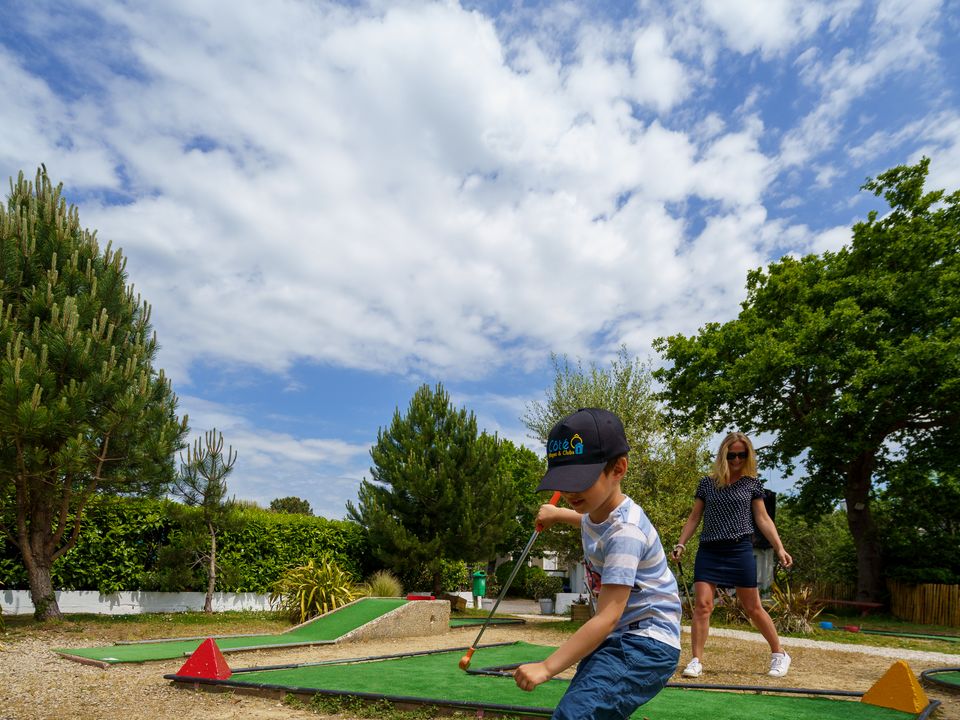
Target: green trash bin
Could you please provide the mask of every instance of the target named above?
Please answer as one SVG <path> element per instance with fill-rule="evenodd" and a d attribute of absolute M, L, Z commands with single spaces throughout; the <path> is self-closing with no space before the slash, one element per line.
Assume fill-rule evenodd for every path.
<path fill-rule="evenodd" d="M 474 607 L 479 609 L 482 605 L 482 598 L 484 597 L 486 589 L 486 573 L 481 570 L 472 573 L 473 583 L 472 591 L 474 598 Z"/>

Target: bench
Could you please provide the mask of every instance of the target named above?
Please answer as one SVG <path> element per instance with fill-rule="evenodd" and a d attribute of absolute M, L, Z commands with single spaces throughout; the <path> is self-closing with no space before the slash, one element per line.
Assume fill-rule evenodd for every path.
<path fill-rule="evenodd" d="M 825 599 L 819 599 L 816 601 L 828 606 L 849 607 L 853 607 L 860 610 L 861 617 L 867 616 L 871 611 L 879 609 L 883 607 L 883 603 L 864 601 L 847 600 Z"/>

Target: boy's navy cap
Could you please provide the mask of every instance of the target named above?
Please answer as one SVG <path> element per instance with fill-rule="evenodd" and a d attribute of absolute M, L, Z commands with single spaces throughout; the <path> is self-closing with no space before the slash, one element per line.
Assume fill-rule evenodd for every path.
<path fill-rule="evenodd" d="M 602 409 L 584 408 L 561 420 L 551 429 L 547 443 L 548 470 L 538 485 L 537 490 L 558 490 L 566 492 L 583 492 L 596 482 L 600 472 L 608 461 L 630 452 L 623 425 L 617 414 Z"/>

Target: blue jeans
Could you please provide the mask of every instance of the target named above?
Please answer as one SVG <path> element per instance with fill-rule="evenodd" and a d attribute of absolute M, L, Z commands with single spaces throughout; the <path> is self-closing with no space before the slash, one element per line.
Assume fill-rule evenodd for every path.
<path fill-rule="evenodd" d="M 568 689 L 552 715 L 553 720 L 622 720 L 656 695 L 665 685 L 676 669 L 680 653 L 678 649 L 647 637 L 630 634 L 622 634 L 608 638 L 595 650 L 581 661 Z"/>

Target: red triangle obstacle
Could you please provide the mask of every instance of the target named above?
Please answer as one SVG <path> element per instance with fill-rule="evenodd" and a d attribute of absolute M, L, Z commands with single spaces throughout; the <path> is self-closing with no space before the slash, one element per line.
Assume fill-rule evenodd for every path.
<path fill-rule="evenodd" d="M 191 655 L 177 673 L 177 675 L 197 678 L 222 680 L 230 678 L 232 672 L 223 655 L 213 638 L 206 638 Z"/>

